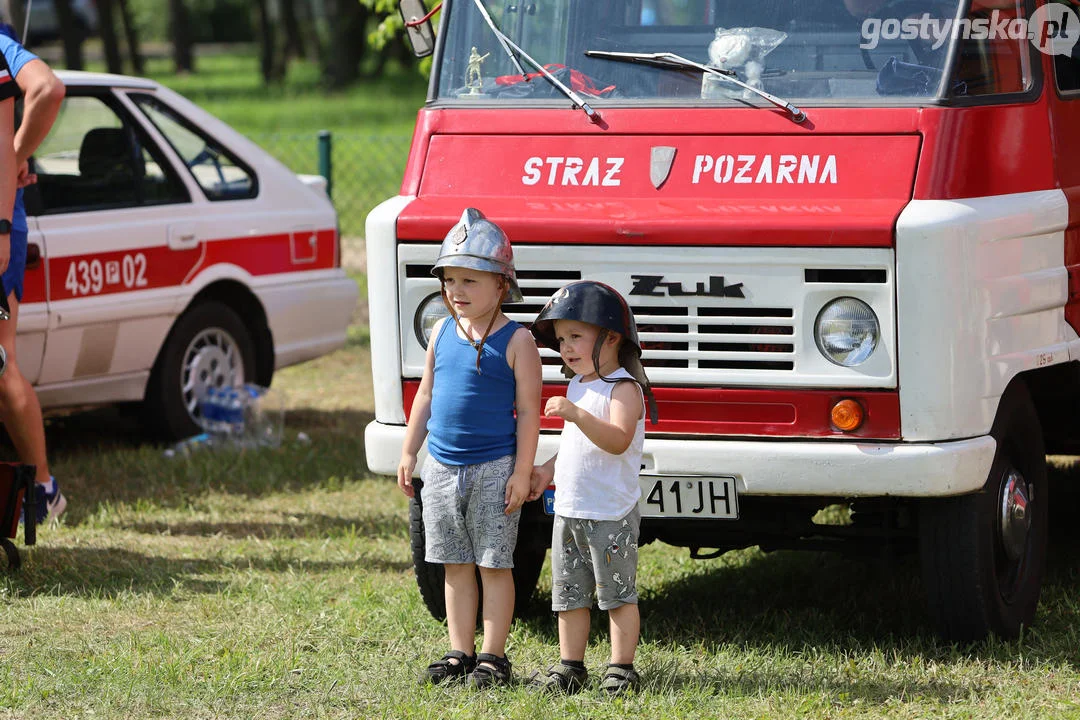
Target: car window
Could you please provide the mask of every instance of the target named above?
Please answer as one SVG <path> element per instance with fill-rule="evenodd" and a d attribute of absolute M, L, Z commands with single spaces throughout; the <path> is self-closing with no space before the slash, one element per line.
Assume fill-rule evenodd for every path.
<path fill-rule="evenodd" d="M 254 172 L 223 146 L 174 110 L 155 97 L 143 94 L 132 94 L 131 97 L 177 152 L 209 199 L 213 201 L 253 198 L 257 195 L 257 187 Z"/>
<path fill-rule="evenodd" d="M 76 94 L 65 98 L 51 132 L 39 147 L 34 157 L 34 168 L 39 181 L 27 189 L 27 209 L 30 214 L 49 214 L 185 202 L 190 200 L 189 195 L 161 152 L 138 126 L 107 98 L 100 96 L 80 96 Z"/>

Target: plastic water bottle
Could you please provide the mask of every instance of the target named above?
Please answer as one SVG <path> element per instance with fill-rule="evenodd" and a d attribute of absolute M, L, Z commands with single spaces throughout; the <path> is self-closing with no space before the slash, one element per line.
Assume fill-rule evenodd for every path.
<path fill-rule="evenodd" d="M 239 390 L 235 388 L 230 388 L 224 392 L 224 400 L 221 404 L 224 410 L 223 418 L 229 438 L 233 444 L 243 444 L 244 438 L 244 401 Z"/>
<path fill-rule="evenodd" d="M 243 403 L 244 432 L 243 443 L 245 447 L 257 447 L 263 444 L 266 433 L 265 420 L 261 405 L 261 398 L 266 390 L 252 383 L 244 384 L 240 392 Z"/>
<path fill-rule="evenodd" d="M 205 398 L 201 406 L 204 433 L 208 436 L 208 444 L 217 447 L 227 446 L 230 442 L 230 425 L 227 417 L 228 409 L 228 389 L 211 387 L 206 390 Z"/>
<path fill-rule="evenodd" d="M 200 449 L 211 446 L 212 441 L 210 435 L 204 432 L 185 439 L 164 450 L 163 457 L 172 458 L 179 456 L 186 456 Z"/>
<path fill-rule="evenodd" d="M 201 418 L 200 424 L 204 432 L 209 436 L 213 436 L 217 431 L 217 423 L 219 414 L 217 404 L 217 390 L 213 387 L 208 387 L 205 391 L 199 403 Z"/>

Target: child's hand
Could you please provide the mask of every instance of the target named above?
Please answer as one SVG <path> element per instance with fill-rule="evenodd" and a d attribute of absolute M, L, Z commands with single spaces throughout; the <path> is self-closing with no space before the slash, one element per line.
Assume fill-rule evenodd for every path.
<path fill-rule="evenodd" d="M 509 479 L 506 486 L 505 499 L 506 507 L 505 514 L 509 515 L 519 510 L 527 498 L 530 492 L 530 475 L 524 472 L 515 472 Z"/>
<path fill-rule="evenodd" d="M 402 454 L 397 471 L 397 478 L 398 486 L 406 496 L 412 498 L 415 494 L 415 490 L 412 484 L 412 475 L 416 462 L 416 455 Z"/>
<path fill-rule="evenodd" d="M 569 422 L 576 422 L 578 410 L 577 406 L 563 396 L 556 396 L 548 399 L 545 408 L 544 413 L 546 417 L 557 416 Z"/>
<path fill-rule="evenodd" d="M 533 501 L 541 497 L 544 491 L 553 482 L 554 469 L 546 465 L 540 465 L 533 468 L 531 475 L 530 490 L 528 500 Z"/>

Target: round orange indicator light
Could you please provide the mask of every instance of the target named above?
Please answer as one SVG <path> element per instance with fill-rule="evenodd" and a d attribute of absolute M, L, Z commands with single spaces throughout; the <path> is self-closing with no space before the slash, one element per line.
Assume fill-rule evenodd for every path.
<path fill-rule="evenodd" d="M 864 409 L 856 400 L 850 399 L 844 399 L 837 402 L 831 409 L 831 421 L 834 427 L 845 432 L 851 432 L 857 430 L 863 423 L 865 415 Z"/>

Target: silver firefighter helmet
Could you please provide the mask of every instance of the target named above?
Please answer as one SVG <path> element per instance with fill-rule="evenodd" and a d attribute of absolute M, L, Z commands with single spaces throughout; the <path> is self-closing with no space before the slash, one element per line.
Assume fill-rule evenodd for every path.
<path fill-rule="evenodd" d="M 508 289 L 505 301 L 512 303 L 521 302 L 523 297 L 516 279 L 512 248 L 506 235 L 500 227 L 488 219 L 477 208 L 467 208 L 459 221 L 446 236 L 441 245 L 438 258 L 433 266 L 432 274 L 442 279 L 444 267 L 459 267 L 494 273 L 504 276 L 508 282 Z"/>

